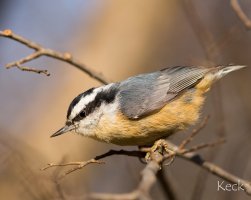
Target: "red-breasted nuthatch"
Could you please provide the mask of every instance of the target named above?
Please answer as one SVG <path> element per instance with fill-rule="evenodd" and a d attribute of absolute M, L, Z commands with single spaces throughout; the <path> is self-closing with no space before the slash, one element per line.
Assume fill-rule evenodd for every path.
<path fill-rule="evenodd" d="M 81 135 L 93 138 L 100 141 L 122 145 L 144 145 L 151 144 L 158 139 L 164 138 L 195 123 L 199 119 L 200 111 L 205 99 L 205 94 L 210 88 L 215 81 L 221 78 L 230 72 L 243 68 L 244 66 L 221 66 L 212 68 L 177 66 L 168 68 L 155 72 L 131 77 L 126 80 L 121 82 L 113 83 L 96 88 L 92 88 L 77 96 L 70 104 L 67 114 L 67 120 L 65 126 L 51 136 L 54 137 L 73 130 Z"/>

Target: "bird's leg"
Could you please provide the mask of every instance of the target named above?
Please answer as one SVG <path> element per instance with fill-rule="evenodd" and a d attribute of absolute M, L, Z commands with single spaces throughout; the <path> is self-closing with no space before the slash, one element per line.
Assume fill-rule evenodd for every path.
<path fill-rule="evenodd" d="M 173 154 L 174 152 L 168 148 L 168 144 L 167 143 L 164 139 L 159 139 L 161 140 L 157 140 L 147 153 L 145 157 L 146 162 L 148 162 L 152 160 L 152 156 L 154 152 L 158 151 L 158 153 L 162 154 L 166 153 L 165 152 L 169 154 Z"/>

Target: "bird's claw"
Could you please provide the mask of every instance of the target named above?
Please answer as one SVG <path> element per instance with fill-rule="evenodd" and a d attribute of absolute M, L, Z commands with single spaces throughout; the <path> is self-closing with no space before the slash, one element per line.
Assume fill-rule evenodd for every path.
<path fill-rule="evenodd" d="M 158 153 L 162 154 L 166 153 L 164 152 L 170 153 L 171 150 L 168 148 L 168 144 L 167 143 L 164 139 L 159 139 L 161 140 L 157 140 L 151 148 L 149 152 L 148 151 L 145 157 L 146 162 L 150 162 L 152 160 L 152 156 L 154 153 L 154 152 L 158 151 Z"/>

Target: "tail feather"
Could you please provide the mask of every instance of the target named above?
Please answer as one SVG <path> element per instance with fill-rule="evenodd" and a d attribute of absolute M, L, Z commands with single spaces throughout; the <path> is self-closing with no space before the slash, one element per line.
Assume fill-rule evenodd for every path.
<path fill-rule="evenodd" d="M 217 79 L 219 79 L 226 75 L 227 74 L 234 71 L 247 67 L 248 66 L 242 65 L 236 65 L 234 66 L 222 66 L 218 67 L 218 71 L 216 73 Z"/>

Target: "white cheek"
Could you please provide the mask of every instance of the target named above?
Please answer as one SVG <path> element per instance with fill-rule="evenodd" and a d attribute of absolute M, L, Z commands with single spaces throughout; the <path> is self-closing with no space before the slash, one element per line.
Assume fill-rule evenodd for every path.
<path fill-rule="evenodd" d="M 103 114 L 99 111 L 97 111 L 93 113 L 88 116 L 79 123 L 79 127 L 76 132 L 81 134 L 85 136 L 94 136 L 95 134 L 95 129 L 98 125 L 99 122 L 102 115 Z"/>
<path fill-rule="evenodd" d="M 104 117 L 106 117 L 106 119 L 110 120 L 111 123 L 115 123 L 116 118 L 116 114 L 119 108 L 119 101 L 117 97 L 114 102 L 110 104 L 102 104 L 100 109 L 104 112 L 103 113 Z"/>
<path fill-rule="evenodd" d="M 114 102 L 110 104 L 106 104 L 104 103 L 96 110 L 80 122 L 79 127 L 76 132 L 81 134 L 85 136 L 93 136 L 95 135 L 95 131 L 101 128 L 100 126 L 99 128 L 99 123 L 102 118 L 104 118 L 110 122 L 111 124 L 116 123 L 116 111 L 117 113 L 119 103 L 118 100 L 115 100 Z"/>

